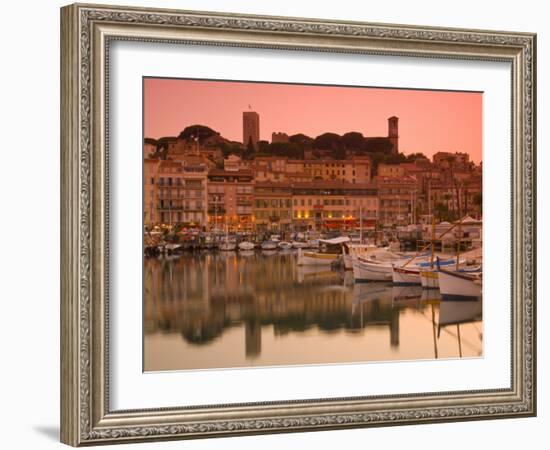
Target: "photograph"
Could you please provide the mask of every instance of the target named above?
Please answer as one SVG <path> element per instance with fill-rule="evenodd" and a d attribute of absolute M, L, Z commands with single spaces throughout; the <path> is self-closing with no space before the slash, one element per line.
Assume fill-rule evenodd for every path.
<path fill-rule="evenodd" d="M 143 224 L 143 265 L 143 368 L 144 372 L 410 361 L 484 357 L 482 300 L 483 258 L 483 92 L 338 85 L 279 83 L 262 81 L 143 77 Z"/>

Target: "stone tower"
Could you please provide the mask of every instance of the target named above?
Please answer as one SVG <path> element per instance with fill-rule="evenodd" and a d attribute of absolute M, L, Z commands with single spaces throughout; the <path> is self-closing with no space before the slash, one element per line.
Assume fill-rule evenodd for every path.
<path fill-rule="evenodd" d="M 395 154 L 399 153 L 398 140 L 399 137 L 398 132 L 398 117 L 393 116 L 388 119 L 388 138 L 393 145 L 393 150 L 391 151 Z"/>
<path fill-rule="evenodd" d="M 252 111 L 244 111 L 243 114 L 243 144 L 246 148 L 250 140 L 257 151 L 258 149 L 258 142 L 260 139 L 260 134 L 259 113 Z"/>

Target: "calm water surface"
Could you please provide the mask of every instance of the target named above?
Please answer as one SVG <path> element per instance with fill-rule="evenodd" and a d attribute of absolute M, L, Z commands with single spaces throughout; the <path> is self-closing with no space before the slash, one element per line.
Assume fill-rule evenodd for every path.
<path fill-rule="evenodd" d="M 307 364 L 345 363 L 356 362 L 467 357 L 482 357 L 482 317 L 481 301 L 459 302 L 439 302 L 439 292 L 418 287 L 396 287 L 383 283 L 354 284 L 352 274 L 324 269 L 297 266 L 295 251 L 266 252 L 252 251 L 188 254 L 172 259 L 146 259 L 144 273 L 144 370 L 150 371 Z"/>

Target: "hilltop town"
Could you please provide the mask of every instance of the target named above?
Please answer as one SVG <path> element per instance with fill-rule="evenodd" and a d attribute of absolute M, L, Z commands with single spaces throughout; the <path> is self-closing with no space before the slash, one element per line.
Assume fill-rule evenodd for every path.
<path fill-rule="evenodd" d="M 178 136 L 144 140 L 144 224 L 149 229 L 155 226 L 192 228 L 206 230 L 226 229 L 232 231 L 280 232 L 316 230 L 354 230 L 361 224 L 363 229 L 380 230 L 409 224 L 426 223 L 433 214 L 440 221 L 453 221 L 465 215 L 482 218 L 482 166 L 472 163 L 467 152 L 438 151 L 431 159 L 420 153 L 406 155 L 399 152 L 398 117 L 388 118 L 388 136 L 366 137 L 356 131 L 341 135 L 326 133 L 314 138 L 299 134 L 289 136 L 283 132 L 273 132 L 271 142 L 260 139 L 260 116 L 252 110 L 243 113 L 243 142 L 230 141 L 206 125 L 189 125 Z"/>

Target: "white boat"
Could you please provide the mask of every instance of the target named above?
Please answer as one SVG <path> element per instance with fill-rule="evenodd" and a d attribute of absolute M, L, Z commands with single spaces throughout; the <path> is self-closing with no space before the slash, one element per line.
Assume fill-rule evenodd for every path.
<path fill-rule="evenodd" d="M 297 241 L 295 240 L 291 242 L 292 248 L 298 249 L 301 248 L 307 248 L 308 246 L 308 244 L 307 243 L 302 241 Z"/>
<path fill-rule="evenodd" d="M 392 281 L 393 266 L 391 264 L 381 263 L 370 260 L 360 257 L 353 260 L 353 273 L 355 282 L 378 281 Z"/>
<path fill-rule="evenodd" d="M 171 253 L 181 248 L 182 246 L 181 244 L 169 243 L 168 242 L 165 246 L 165 250 L 169 253 Z"/>
<path fill-rule="evenodd" d="M 382 253 L 383 258 L 375 257 L 373 255 L 366 258 L 360 257 L 355 258 L 353 262 L 354 277 L 355 281 L 393 281 L 393 277 L 394 267 L 401 267 L 407 264 L 406 268 L 418 272 L 420 267 L 425 264 L 426 255 L 422 254 L 413 256 L 398 254 L 384 250 Z M 400 280 L 404 284 L 420 284 L 420 279 L 417 280 L 415 274 L 411 274 L 407 280 Z"/>
<path fill-rule="evenodd" d="M 236 242 L 234 241 L 228 240 L 224 240 L 226 241 L 222 241 L 219 246 L 219 249 L 223 251 L 231 251 L 236 249 Z"/>
<path fill-rule="evenodd" d="M 424 289 L 439 289 L 439 277 L 437 269 L 423 268 L 420 271 L 421 284 Z M 459 270 L 460 273 L 477 273 L 481 270 L 481 266 L 464 266 L 462 265 Z M 449 264 L 445 265 L 452 265 L 456 264 L 454 260 Z M 460 264 L 464 264 L 462 260 Z"/>
<path fill-rule="evenodd" d="M 313 251 L 307 251 L 300 248 L 298 251 L 298 255 L 297 266 L 307 266 L 314 265 L 312 266 L 322 265 L 329 266 L 340 257 L 340 254 L 324 253 L 317 252 Z"/>
<path fill-rule="evenodd" d="M 330 265 L 344 254 L 343 245 L 349 242 L 349 238 L 342 236 L 331 239 L 319 240 L 319 242 L 322 247 L 321 251 L 306 251 L 303 249 L 299 249 L 297 262 L 298 266 L 309 265 Z"/>
<path fill-rule="evenodd" d="M 365 257 L 372 252 L 380 249 L 376 246 L 364 244 L 352 244 L 345 247 L 344 258 L 344 264 L 345 270 L 353 270 L 353 259 L 359 257 Z"/>
<path fill-rule="evenodd" d="M 453 272 L 442 269 L 438 271 L 439 287 L 441 294 L 442 300 L 452 300 L 456 301 L 461 300 L 474 300 L 482 296 L 482 273 L 476 274 L 461 272 Z"/>
<path fill-rule="evenodd" d="M 238 244 L 238 248 L 241 250 L 246 251 L 253 250 L 254 248 L 254 243 L 247 241 L 243 241 Z"/>
<path fill-rule="evenodd" d="M 282 241 L 278 243 L 278 248 L 282 250 L 288 250 L 292 248 L 292 243 L 283 241 Z"/>
<path fill-rule="evenodd" d="M 392 280 L 395 285 L 406 285 L 410 286 L 415 285 L 421 285 L 420 269 L 413 267 L 402 267 L 392 266 Z"/>
<path fill-rule="evenodd" d="M 319 239 L 310 239 L 312 240 L 308 240 L 305 247 L 303 248 L 311 248 L 316 249 L 314 248 L 319 248 L 320 244 L 320 243 Z"/>
<path fill-rule="evenodd" d="M 277 241 L 268 240 L 261 243 L 261 249 L 264 250 L 273 250 L 277 249 L 278 243 Z"/>
<path fill-rule="evenodd" d="M 420 276 L 421 284 L 424 289 L 439 289 L 439 278 L 438 273 L 436 269 L 430 269 L 428 268 L 420 270 Z"/>

